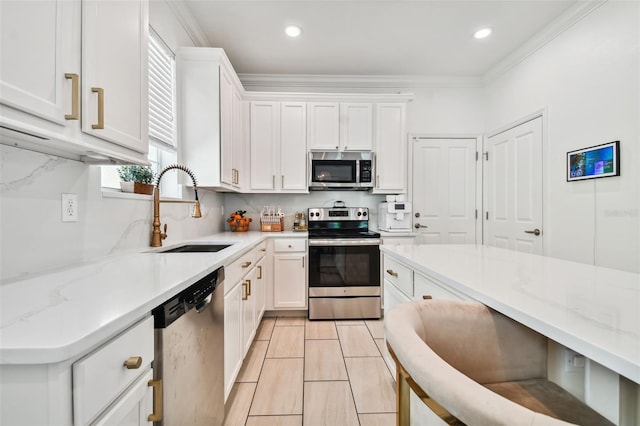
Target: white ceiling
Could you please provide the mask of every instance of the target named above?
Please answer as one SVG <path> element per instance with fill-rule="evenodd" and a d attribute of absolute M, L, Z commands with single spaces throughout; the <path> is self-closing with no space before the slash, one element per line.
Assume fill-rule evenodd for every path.
<path fill-rule="evenodd" d="M 183 0 L 207 40 L 208 46 L 223 47 L 238 74 L 255 74 L 350 75 L 478 77 L 482 76 L 560 17 L 569 13 L 580 2 L 566 0 L 450 1 L 420 0 L 373 1 L 365 0 L 299 0 L 295 1 L 205 0 Z M 296 24 L 303 28 L 303 35 L 293 40 L 284 34 L 285 25 Z M 493 27 L 493 34 L 485 40 L 475 40 L 472 33 L 484 26 Z"/>

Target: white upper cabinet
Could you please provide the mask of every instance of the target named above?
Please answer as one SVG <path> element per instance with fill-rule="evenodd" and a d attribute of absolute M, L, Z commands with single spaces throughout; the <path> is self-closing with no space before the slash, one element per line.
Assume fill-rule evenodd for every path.
<path fill-rule="evenodd" d="M 0 121 L 2 128 L 2 142 L 25 148 L 79 160 L 96 160 L 135 163 L 145 163 L 148 150 L 148 1 L 109 2 L 90 0 L 29 1 L 3 0 L 0 4 Z"/>
<path fill-rule="evenodd" d="M 307 143 L 309 150 L 336 150 L 340 149 L 340 104 L 337 102 L 316 102 L 307 104 Z"/>
<path fill-rule="evenodd" d="M 126 147 L 145 154 L 148 150 L 148 6 L 147 1 L 121 1 L 115 2 L 91 0 L 83 0 L 82 15 L 82 128 L 84 132 Z"/>
<path fill-rule="evenodd" d="M 406 121 L 406 103 L 382 103 L 376 105 L 375 158 L 375 180 L 374 193 L 388 193 L 393 194 L 406 192 L 407 184 L 407 144 Z"/>
<path fill-rule="evenodd" d="M 242 139 L 242 86 L 223 50 L 218 48 L 202 48 L 182 47 L 176 51 L 178 114 L 178 138 L 183 150 L 182 161 L 190 167 L 197 177 L 199 186 L 236 191 L 241 190 Z"/>
<path fill-rule="evenodd" d="M 307 159 L 306 130 L 306 117 L 307 105 L 303 102 L 287 102 L 253 101 L 251 105 L 251 146 L 250 150 L 251 172 L 251 190 L 258 192 L 308 192 L 306 170 Z"/>
<path fill-rule="evenodd" d="M 341 150 L 348 151 L 371 150 L 373 143 L 373 108 L 371 103 L 312 102 L 307 104 L 308 108 L 307 130 L 309 150 Z"/>
<path fill-rule="evenodd" d="M 340 145 L 342 150 L 349 151 L 367 151 L 372 150 L 373 144 L 373 108 L 371 103 L 340 103 Z"/>

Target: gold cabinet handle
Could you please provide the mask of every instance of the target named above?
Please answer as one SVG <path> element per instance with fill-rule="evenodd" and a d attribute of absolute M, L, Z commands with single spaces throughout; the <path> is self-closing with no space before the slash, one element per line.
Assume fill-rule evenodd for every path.
<path fill-rule="evenodd" d="M 266 252 L 266 248 L 261 248 L 260 251 L 265 252 Z"/>
<path fill-rule="evenodd" d="M 243 293 L 242 300 L 246 300 L 248 299 L 247 288 L 247 283 L 246 281 L 242 283 L 243 289 Z"/>
<path fill-rule="evenodd" d="M 251 280 L 247 280 L 248 289 L 247 292 L 247 296 L 250 296 L 251 294 Z"/>
<path fill-rule="evenodd" d="M 398 273 L 393 271 L 392 269 L 387 269 L 386 272 L 390 275 L 397 278 L 398 277 Z"/>
<path fill-rule="evenodd" d="M 434 298 L 430 295 L 424 295 L 422 296 L 423 300 L 430 300 Z"/>
<path fill-rule="evenodd" d="M 124 361 L 123 365 L 128 369 L 139 369 L 142 364 L 142 357 L 138 356 L 133 356 L 135 357 L 130 357 L 126 360 Z"/>
<path fill-rule="evenodd" d="M 91 129 L 104 129 L 104 88 L 91 87 L 91 91 L 98 94 L 98 124 L 93 124 Z"/>
<path fill-rule="evenodd" d="M 261 279 L 263 278 L 262 273 L 262 265 L 258 265 L 257 267 L 259 271 L 259 277 L 258 275 L 257 279 Z"/>
<path fill-rule="evenodd" d="M 65 73 L 65 79 L 71 79 L 72 83 L 72 110 L 71 114 L 65 114 L 65 120 L 79 120 L 79 78 L 78 74 L 72 73 Z"/>
<path fill-rule="evenodd" d="M 150 380 L 147 385 L 153 388 L 153 413 L 149 414 L 148 419 L 149 422 L 158 422 L 162 420 L 163 416 L 163 385 L 162 380 Z"/>
<path fill-rule="evenodd" d="M 250 266 L 253 263 L 250 261 L 246 261 L 248 262 L 244 262 L 242 265 L 242 268 L 246 268 Z"/>

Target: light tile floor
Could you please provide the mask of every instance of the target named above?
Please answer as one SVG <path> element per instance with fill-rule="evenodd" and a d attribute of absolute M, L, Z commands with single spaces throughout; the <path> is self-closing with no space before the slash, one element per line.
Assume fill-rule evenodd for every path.
<path fill-rule="evenodd" d="M 279 317 L 275 318 L 264 318 L 248 353 L 226 405 L 227 415 L 225 426 L 395 426 L 395 383 L 381 355 L 384 335 L 382 320 L 332 321 L 310 321 L 305 318 Z"/>

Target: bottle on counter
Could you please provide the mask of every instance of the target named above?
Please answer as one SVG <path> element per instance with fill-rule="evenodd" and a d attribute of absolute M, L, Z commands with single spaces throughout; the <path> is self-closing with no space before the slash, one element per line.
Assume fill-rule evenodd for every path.
<path fill-rule="evenodd" d="M 294 219 L 293 229 L 294 231 L 298 231 L 300 226 L 300 214 L 299 212 L 295 212 Z"/>
<path fill-rule="evenodd" d="M 306 217 L 306 213 L 305 212 L 301 212 L 300 215 L 299 226 L 298 230 L 302 231 L 306 231 L 307 229 Z"/>

